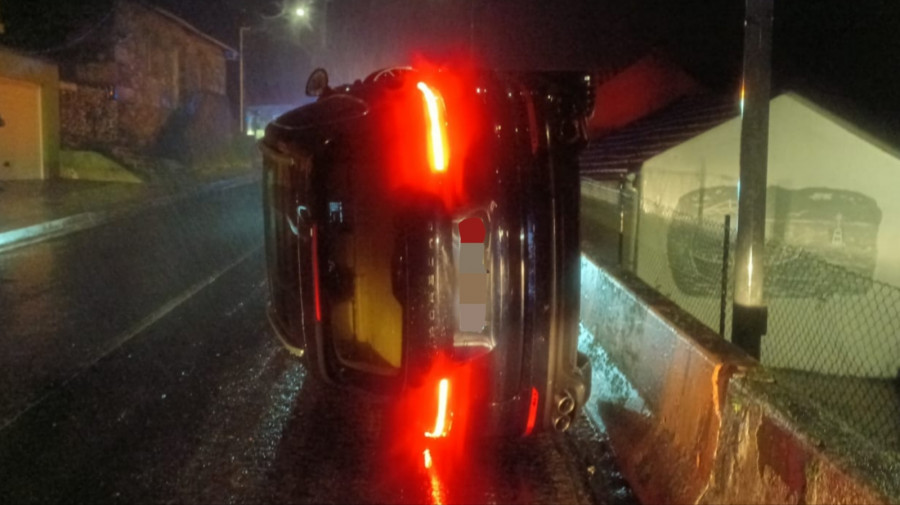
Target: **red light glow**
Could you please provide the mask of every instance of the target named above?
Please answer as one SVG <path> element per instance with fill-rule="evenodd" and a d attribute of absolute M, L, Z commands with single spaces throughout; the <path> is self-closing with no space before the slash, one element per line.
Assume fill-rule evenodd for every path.
<path fill-rule="evenodd" d="M 424 461 L 424 465 L 428 475 L 431 491 L 432 505 L 442 505 L 446 503 L 444 487 L 440 477 L 434 466 L 429 448 L 423 451 Z"/>
<path fill-rule="evenodd" d="M 454 469 L 465 460 L 469 448 L 468 437 L 471 402 L 483 394 L 484 381 L 475 380 L 471 363 L 460 363 L 439 354 L 424 375 L 416 380 L 418 385 L 411 386 L 399 397 L 391 410 L 391 422 L 386 425 L 391 427 L 390 439 L 393 450 L 415 458 L 416 465 L 421 468 L 424 450 L 428 449 L 435 466 L 442 468 L 442 479 L 449 478 Z M 441 382 L 446 379 L 446 402 L 442 401 Z M 427 436 L 426 432 L 431 435 L 446 434 L 443 436 Z M 439 412 L 444 402 L 443 413 Z M 444 425 L 440 426 L 442 418 Z"/>
<path fill-rule="evenodd" d="M 440 380 L 438 388 L 438 406 L 437 415 L 434 428 L 431 432 L 426 432 L 425 436 L 431 438 L 445 437 L 450 429 L 450 423 L 447 417 L 452 416 L 452 412 L 448 412 L 449 390 L 450 388 L 448 379 L 444 378 Z"/>
<path fill-rule="evenodd" d="M 415 78 L 405 81 L 382 112 L 384 136 L 381 151 L 387 159 L 390 168 L 385 175 L 388 188 L 400 202 L 411 194 L 427 194 L 439 198 L 450 211 L 470 204 L 475 195 L 469 193 L 481 191 L 481 178 L 488 178 L 472 162 L 472 149 L 486 127 L 485 108 L 475 91 L 478 74 L 474 65 L 463 63 L 451 69 L 414 57 Z"/>
<path fill-rule="evenodd" d="M 444 102 L 441 95 L 423 82 L 419 82 L 416 87 L 422 92 L 425 104 L 426 115 L 428 119 L 428 132 L 427 139 L 429 163 L 432 170 L 436 172 L 445 172 L 449 163 L 449 146 L 447 140 L 447 133 Z"/>
<path fill-rule="evenodd" d="M 430 469 L 429 472 L 429 477 L 431 488 L 432 501 L 433 505 L 442 505 L 446 502 L 445 495 L 441 481 L 436 472 Z"/>
<path fill-rule="evenodd" d="M 532 432 L 535 425 L 536 419 L 537 410 L 539 401 L 539 396 L 538 392 L 536 388 L 532 388 L 531 394 L 531 398 L 529 407 L 529 411 L 526 428 L 523 436 L 529 436 Z"/>
<path fill-rule="evenodd" d="M 317 226 L 313 225 L 311 229 L 312 268 L 314 299 L 316 321 L 321 322 L 320 280 L 319 279 L 318 242 Z"/>

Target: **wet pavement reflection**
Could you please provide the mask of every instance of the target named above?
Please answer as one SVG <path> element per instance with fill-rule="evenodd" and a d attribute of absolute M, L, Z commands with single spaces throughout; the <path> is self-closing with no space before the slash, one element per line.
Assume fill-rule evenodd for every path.
<path fill-rule="evenodd" d="M 394 445 L 389 404 L 350 392 L 338 391 L 309 376 L 299 361 L 281 348 L 266 322 L 262 251 L 257 246 L 247 254 L 233 249 L 210 262 L 232 266 L 221 274 L 101 355 L 69 364 L 69 377 L 42 389 L 42 394 L 0 429 L 0 503 L 238 503 L 635 503 L 602 436 L 583 418 L 565 435 L 545 434 L 532 438 L 473 444 L 451 465 L 436 452 L 428 469 L 422 451 Z M 72 339 L 80 334 L 101 333 L 108 322 L 99 312 L 80 316 L 78 331 L 64 320 L 58 322 Z M 172 272 L 144 271 L 147 283 L 164 282 Z M 20 338 L 61 337 L 45 329 Z M 27 363 L 18 363 L 17 375 L 29 374 Z M 12 374 L 4 379 L 13 385 L 19 378 Z M 129 303 L 153 305 L 145 299 Z"/>

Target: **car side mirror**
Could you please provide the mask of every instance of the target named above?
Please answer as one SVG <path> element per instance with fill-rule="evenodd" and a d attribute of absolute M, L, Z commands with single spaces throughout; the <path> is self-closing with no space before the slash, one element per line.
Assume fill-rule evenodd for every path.
<path fill-rule="evenodd" d="M 316 68 L 310 75 L 307 81 L 305 91 L 306 95 L 312 97 L 317 97 L 322 95 L 328 88 L 328 73 L 322 68 Z"/>

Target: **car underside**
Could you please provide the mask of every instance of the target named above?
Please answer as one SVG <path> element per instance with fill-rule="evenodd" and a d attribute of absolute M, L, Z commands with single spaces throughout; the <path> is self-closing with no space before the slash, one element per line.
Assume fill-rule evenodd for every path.
<path fill-rule="evenodd" d="M 270 293 L 269 319 L 283 343 L 329 383 L 391 397 L 424 390 L 446 416 L 478 420 L 478 435 L 526 435 L 538 429 L 566 430 L 590 392 L 589 362 L 577 353 L 580 269 L 578 229 L 579 187 L 577 155 L 585 140 L 584 119 L 592 107 L 590 77 L 578 72 L 511 73 L 430 67 L 423 69 L 398 68 L 379 71 L 354 84 L 329 88 L 320 71 L 310 81 L 318 101 L 287 113 L 270 124 L 260 145 L 264 161 L 265 235 Z M 445 434 L 451 425 L 439 416 L 430 434 Z"/>

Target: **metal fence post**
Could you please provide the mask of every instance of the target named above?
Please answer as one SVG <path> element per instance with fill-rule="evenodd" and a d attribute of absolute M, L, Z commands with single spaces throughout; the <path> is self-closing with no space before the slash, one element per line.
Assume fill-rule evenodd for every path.
<path fill-rule="evenodd" d="M 618 243 L 617 258 L 619 267 L 623 267 L 624 253 L 624 231 L 625 209 L 625 202 L 624 204 L 625 197 L 624 193 L 625 189 L 625 181 L 624 176 L 620 179 L 619 185 L 618 198 L 619 221 L 618 232 Z"/>
<path fill-rule="evenodd" d="M 628 230 L 630 237 L 627 243 L 629 248 L 627 253 L 628 263 L 628 269 L 632 272 L 637 273 L 639 256 L 639 248 L 637 247 L 638 233 L 640 228 L 641 216 L 641 180 L 639 174 L 634 174 L 629 182 L 630 186 L 630 201 L 629 210 L 631 217 Z"/>
<path fill-rule="evenodd" d="M 730 247 L 730 225 L 731 218 L 730 214 L 726 214 L 724 218 L 723 250 L 721 276 L 720 299 L 720 310 L 719 333 L 722 338 L 725 338 L 725 324 L 727 305 L 728 262 Z"/>
<path fill-rule="evenodd" d="M 740 176 L 738 188 L 738 217 L 735 256 L 735 274 L 732 331 L 732 341 L 759 360 L 762 335 L 767 332 L 767 309 L 764 298 L 764 274 L 768 133 L 771 65 L 773 0 L 746 0 L 743 69 L 743 83 L 741 93 L 742 123 L 740 157 Z"/>

